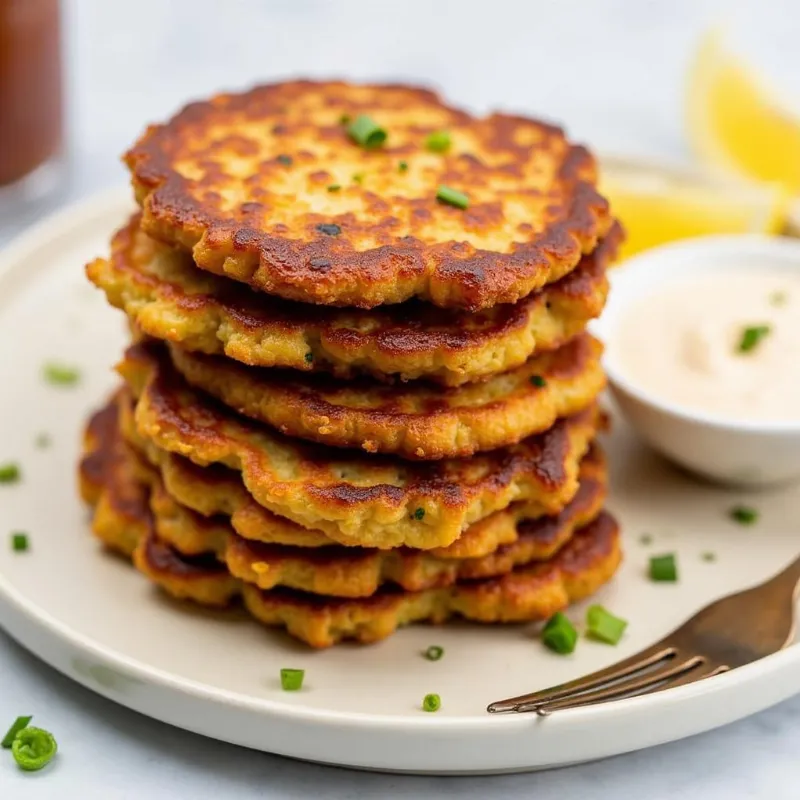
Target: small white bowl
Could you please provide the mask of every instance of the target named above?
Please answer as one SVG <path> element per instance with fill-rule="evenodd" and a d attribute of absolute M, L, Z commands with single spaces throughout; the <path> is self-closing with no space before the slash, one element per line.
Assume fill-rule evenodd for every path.
<path fill-rule="evenodd" d="M 800 477 L 800 408 L 797 422 L 733 421 L 672 403 L 648 392 L 647 388 L 636 384 L 619 365 L 614 347 L 620 317 L 639 299 L 652 293 L 659 285 L 668 286 L 703 273 L 769 269 L 800 273 L 800 241 L 752 234 L 699 237 L 654 248 L 629 259 L 611 273 L 612 290 L 604 314 L 591 328 L 606 344 L 605 365 L 612 392 L 622 412 L 641 437 L 663 455 L 693 472 L 717 482 L 756 487 L 786 482 Z"/>

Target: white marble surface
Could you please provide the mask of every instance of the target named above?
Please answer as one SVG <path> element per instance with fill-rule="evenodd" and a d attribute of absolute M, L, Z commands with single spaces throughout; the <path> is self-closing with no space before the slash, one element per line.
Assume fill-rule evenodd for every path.
<path fill-rule="evenodd" d="M 238 87 L 263 79 L 295 74 L 411 78 L 437 84 L 458 102 L 479 108 L 497 106 L 541 113 L 565 123 L 572 133 L 604 151 L 632 152 L 680 160 L 689 158 L 682 138 L 681 105 L 683 72 L 694 40 L 707 25 L 734 18 L 734 32 L 788 92 L 800 83 L 800 57 L 795 53 L 800 24 L 800 7 L 795 0 L 670 0 L 533 0 L 525 1 L 419 0 L 293 0 L 73 0 L 67 2 L 70 67 L 71 178 L 64 201 L 126 179 L 117 157 L 147 121 L 161 118 L 187 99 L 220 87 Z M 599 763 L 541 774 L 490 778 L 420 778 L 364 774 L 304 764 L 239 749 L 182 732 L 124 710 L 66 680 L 0 635 L 0 720 L 28 711 L 58 736 L 62 751 L 52 768 L 35 775 L 19 774 L 10 758 L 0 757 L 0 798 L 177 798 L 426 797 L 439 796 L 615 799 L 619 797 L 731 800 L 735 798 L 790 799 L 800 797 L 800 697 L 725 729 L 681 742 Z M 22 225 L 22 217 L 0 219 L 3 236 Z"/>

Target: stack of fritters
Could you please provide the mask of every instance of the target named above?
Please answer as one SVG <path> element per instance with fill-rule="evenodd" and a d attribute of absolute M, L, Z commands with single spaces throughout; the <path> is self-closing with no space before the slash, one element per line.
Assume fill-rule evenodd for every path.
<path fill-rule="evenodd" d="M 585 149 L 569 144 L 559 129 L 528 119 L 497 114 L 479 119 L 449 108 L 428 91 L 408 87 L 289 82 L 190 105 L 165 125 L 150 127 L 126 156 L 140 210 L 113 238 L 110 257 L 90 263 L 87 275 L 130 320 L 133 341 L 118 367 L 124 386 L 88 424 L 81 473 L 83 496 L 95 506 L 94 532 L 107 544 L 131 556 L 139 569 L 172 594 L 217 606 L 239 595 L 253 616 L 320 648 L 350 637 L 366 643 L 388 636 L 401 624 L 459 616 L 483 622 L 537 621 L 590 594 L 613 574 L 620 560 L 617 524 L 604 510 L 607 466 L 594 439 L 604 419 L 595 399 L 604 386 L 600 345 L 584 328 L 602 309 L 608 287 L 605 274 L 623 236 L 595 188 L 595 164 Z M 381 143 L 358 132 L 375 123 L 388 135 Z"/>

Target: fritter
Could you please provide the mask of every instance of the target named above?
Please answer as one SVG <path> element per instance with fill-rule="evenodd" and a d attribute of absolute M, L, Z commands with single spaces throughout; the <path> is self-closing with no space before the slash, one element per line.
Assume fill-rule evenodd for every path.
<path fill-rule="evenodd" d="M 454 615 L 485 623 L 532 621 L 546 619 L 569 604 L 589 596 L 614 575 L 621 559 L 619 533 L 615 520 L 605 511 L 577 533 L 552 559 L 515 570 L 498 578 L 475 580 L 411 593 L 393 585 L 384 587 L 370 597 L 346 598 L 312 594 L 282 587 L 267 591 L 233 577 L 213 553 L 186 556 L 158 538 L 148 502 L 145 483 L 121 488 L 118 480 L 125 474 L 117 469 L 89 469 L 89 477 L 81 475 L 85 498 L 96 505 L 93 529 L 107 545 L 131 556 L 138 569 L 169 594 L 208 606 L 225 606 L 239 594 L 253 617 L 268 625 L 285 627 L 290 634 L 316 648 L 327 647 L 350 638 L 366 644 L 387 637 L 403 624 L 426 621 L 441 623 Z M 95 452 L 95 468 L 103 458 Z"/>
<path fill-rule="evenodd" d="M 575 414 L 590 406 L 605 387 L 605 376 L 601 365 L 602 344 L 585 333 L 558 349 L 533 358 L 519 368 L 480 383 L 445 389 L 421 381 L 392 387 L 367 378 L 344 382 L 327 376 L 308 376 L 287 370 L 247 367 L 225 358 L 202 355 L 170 346 L 172 363 L 190 385 L 213 396 L 235 411 L 267 424 L 286 435 L 337 447 L 360 448 L 368 452 L 395 454 L 409 460 L 436 460 L 448 457 L 460 457 L 517 443 L 526 437 L 547 430 L 559 418 Z"/>
<path fill-rule="evenodd" d="M 191 251 L 198 267 L 239 280 L 272 295 L 317 304 L 367 308 L 418 297 L 440 306 L 475 310 L 514 301 L 572 271 L 584 253 L 590 253 L 612 224 L 608 204 L 595 189 L 598 169 L 587 149 L 571 144 L 558 127 L 527 118 L 497 113 L 480 119 L 447 106 L 431 91 L 402 85 L 351 85 L 339 82 L 295 81 L 257 87 L 242 94 L 224 94 L 188 106 L 165 124 L 150 126 L 125 156 L 147 234 Z M 343 117 L 370 117 L 389 133 L 384 147 L 368 149 L 353 142 Z M 463 209 L 438 201 L 441 186 L 468 194 L 469 208 Z M 451 142 L 446 152 L 430 152 L 424 145 L 429 134 L 446 130 Z"/>
<path fill-rule="evenodd" d="M 581 463 L 579 491 L 573 500 L 557 515 L 521 521 L 515 541 L 481 557 L 451 558 L 406 548 L 379 550 L 330 545 L 314 548 L 264 544 L 242 538 L 233 531 L 228 517 L 205 517 L 184 507 L 168 494 L 157 470 L 142 464 L 135 452 L 124 440 L 112 414 L 100 412 L 89 425 L 99 433 L 87 438 L 87 446 L 96 448 L 84 456 L 81 472 L 97 473 L 93 465 L 101 460 L 105 468 L 105 483 L 114 485 L 116 495 L 133 494 L 125 487 L 147 485 L 155 531 L 159 539 L 183 555 L 193 556 L 213 552 L 226 564 L 231 574 L 262 589 L 284 586 L 318 594 L 349 597 L 370 597 L 383 583 L 393 583 L 409 591 L 446 586 L 462 580 L 492 577 L 508 573 L 516 567 L 551 558 L 573 535 L 575 531 L 591 522 L 601 511 L 606 496 L 606 473 L 602 457 L 597 449 Z M 91 476 L 81 482 L 92 482 Z"/>
<path fill-rule="evenodd" d="M 464 459 L 409 463 L 393 457 L 352 453 L 290 439 L 238 415 L 190 387 L 172 366 L 165 349 L 152 344 L 131 349 L 119 369 L 138 399 L 135 415 L 138 433 L 163 450 L 183 455 L 200 465 L 219 464 L 241 472 L 244 485 L 260 505 L 305 527 L 319 529 L 341 544 L 381 547 L 406 545 L 422 549 L 450 545 L 467 526 L 518 500 L 537 500 L 547 513 L 558 513 L 577 491 L 579 463 L 604 419 L 596 404 L 576 415 L 560 420 L 545 433 L 529 437 L 518 444 Z"/>
<path fill-rule="evenodd" d="M 94 260 L 87 267 L 87 276 L 106 293 L 109 303 L 125 311 L 132 323 L 149 336 L 179 344 L 185 349 L 228 357 L 247 365 L 329 372 L 346 379 L 363 372 L 385 379 L 389 374 L 405 380 L 423 377 L 451 387 L 520 366 L 533 354 L 556 348 L 577 334 L 603 309 L 608 289 L 606 269 L 614 259 L 623 235 L 617 224 L 590 255 L 585 255 L 571 274 L 514 304 L 503 304 L 473 314 L 439 309 L 418 301 L 369 311 L 315 307 L 254 294 L 248 288 L 197 270 L 189 257 L 144 235 L 135 216 L 112 240 L 111 258 Z"/>

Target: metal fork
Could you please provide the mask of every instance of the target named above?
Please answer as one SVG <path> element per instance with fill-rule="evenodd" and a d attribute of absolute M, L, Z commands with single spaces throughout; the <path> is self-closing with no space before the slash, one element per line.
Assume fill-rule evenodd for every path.
<path fill-rule="evenodd" d="M 535 712 L 542 716 L 558 711 L 655 692 L 695 682 L 753 662 L 788 646 L 794 640 L 795 622 L 795 603 L 800 585 L 800 557 L 775 577 L 759 586 L 730 595 L 710 604 L 673 632 L 650 647 L 609 667 L 575 680 L 539 691 L 492 703 L 486 708 L 490 712 Z"/>

